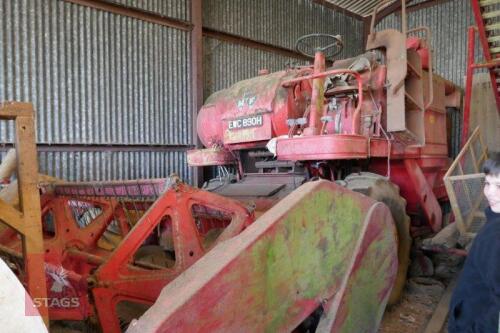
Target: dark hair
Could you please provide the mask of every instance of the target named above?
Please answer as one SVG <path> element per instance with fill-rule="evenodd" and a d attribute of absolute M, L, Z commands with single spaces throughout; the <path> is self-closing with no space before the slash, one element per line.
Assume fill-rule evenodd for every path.
<path fill-rule="evenodd" d="M 487 175 L 491 175 L 496 176 L 500 175 L 500 152 L 495 152 L 490 154 L 490 159 L 486 160 L 483 166 L 483 172 Z"/>

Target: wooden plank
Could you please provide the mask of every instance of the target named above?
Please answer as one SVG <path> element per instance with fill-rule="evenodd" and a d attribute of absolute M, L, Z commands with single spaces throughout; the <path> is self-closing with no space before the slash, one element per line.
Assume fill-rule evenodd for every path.
<path fill-rule="evenodd" d="M 478 173 L 468 174 L 452 176 L 446 178 L 453 181 L 458 180 L 466 180 L 478 178 L 484 178 L 485 174 L 480 172 Z"/>
<path fill-rule="evenodd" d="M 424 333 L 441 333 L 447 318 L 449 310 L 449 304 L 451 299 L 452 293 L 456 285 L 456 278 L 450 282 L 435 310 L 433 315 L 427 324 L 426 329 L 425 327 Z"/>
<path fill-rule="evenodd" d="M 453 173 L 457 167 L 457 165 L 461 168 L 460 163 L 462 159 L 466 153 L 468 148 L 471 144 L 472 142 L 479 133 L 480 130 L 479 127 L 476 127 L 472 134 L 464 145 L 462 149 L 459 153 L 446 173 L 444 177 L 445 178 L 447 178 L 453 175 Z"/>
<path fill-rule="evenodd" d="M 23 222 L 24 222 L 22 213 L 17 210 L 7 203 L 0 199 L 0 220 L 17 231 L 22 234 L 24 231 Z"/>
<path fill-rule="evenodd" d="M 474 152 L 474 148 L 472 145 L 470 148 L 471 157 L 473 161 L 473 166 L 476 173 L 479 173 L 479 169 L 478 162 L 476 156 Z"/>
<path fill-rule="evenodd" d="M 29 117 L 33 115 L 32 110 L 32 103 L 16 102 L 4 102 L 0 104 L 0 119 L 12 120 L 19 116 L 27 116 Z"/>
<path fill-rule="evenodd" d="M 457 228 L 458 228 L 461 234 L 465 234 L 467 231 L 458 202 L 454 189 L 449 178 L 444 178 L 444 182 L 445 186 L 453 212 L 455 216 L 455 220 L 457 224 Z"/>
<path fill-rule="evenodd" d="M 44 264 L 44 248 L 42 226 L 40 222 L 41 218 L 40 196 L 38 186 L 38 165 L 35 139 L 34 112 L 32 108 L 29 116 L 19 116 L 15 118 L 15 123 L 16 133 L 15 144 L 17 151 L 17 168 L 19 192 L 19 205 L 23 215 L 24 222 L 23 253 L 26 275 L 26 282 L 30 296 L 34 299 L 46 299 L 47 295 L 46 278 Z M 38 308 L 40 314 L 48 328 L 49 321 L 48 316 L 48 308 L 42 303 Z"/>
<path fill-rule="evenodd" d="M 498 142 L 500 142 L 500 117 L 499 117 L 491 83 L 491 79 L 489 73 L 478 73 L 474 75 L 472 91 L 472 104 L 475 107 L 471 109 L 470 120 L 470 129 L 474 128 L 478 126 L 482 129 L 479 138 L 484 151 L 486 147 L 490 151 L 498 150 Z M 476 151 L 476 156 L 481 155 Z"/>

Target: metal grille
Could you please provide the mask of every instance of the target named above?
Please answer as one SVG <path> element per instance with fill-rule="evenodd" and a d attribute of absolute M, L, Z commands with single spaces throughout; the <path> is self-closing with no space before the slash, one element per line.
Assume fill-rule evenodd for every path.
<path fill-rule="evenodd" d="M 484 210 L 487 206 L 487 202 L 483 192 L 485 174 L 480 172 L 482 165 L 487 157 L 487 150 L 481 138 L 479 127 L 478 127 L 464 146 L 444 177 L 444 181 L 459 231 L 463 235 L 473 237 L 479 230 L 485 222 Z"/>
<path fill-rule="evenodd" d="M 80 228 L 84 228 L 94 221 L 103 211 L 100 205 L 103 199 L 111 206 L 119 205 L 123 210 L 125 217 L 123 215 L 130 227 L 134 225 L 165 190 L 169 188 L 171 183 L 169 178 L 165 179 L 151 179 L 132 181 L 96 182 L 66 183 L 68 184 L 41 184 L 42 192 L 49 192 L 59 196 L 70 197 L 69 205 L 75 219 Z M 114 219 L 107 229 L 108 232 L 117 233 L 119 216 L 114 216 Z"/>

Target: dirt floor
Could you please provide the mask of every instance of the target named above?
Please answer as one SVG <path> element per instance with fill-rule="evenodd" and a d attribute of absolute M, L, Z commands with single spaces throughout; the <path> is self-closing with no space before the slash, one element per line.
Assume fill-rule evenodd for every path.
<path fill-rule="evenodd" d="M 404 333 L 408 332 L 415 333 L 423 333 L 426 327 L 445 291 L 446 287 L 446 282 L 444 283 L 432 278 L 415 278 L 408 281 L 406 288 L 401 301 L 397 304 L 387 308 L 378 332 L 381 333 Z M 445 323 L 442 333 L 447 332 Z"/>

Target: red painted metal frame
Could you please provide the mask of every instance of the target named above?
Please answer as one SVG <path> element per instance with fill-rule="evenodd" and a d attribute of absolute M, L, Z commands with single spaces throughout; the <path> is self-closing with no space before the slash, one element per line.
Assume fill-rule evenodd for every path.
<path fill-rule="evenodd" d="M 480 7 L 479 0 L 471 0 L 471 3 L 476 23 L 477 23 L 477 29 L 482 47 L 484 56 L 487 63 L 490 63 L 495 60 L 492 56 L 490 52 L 488 41 Z M 495 74 L 490 70 L 490 75 L 493 91 L 497 105 L 499 113 L 500 115 L 500 95 L 498 91 L 498 87 Z"/>
<path fill-rule="evenodd" d="M 468 51 L 466 75 L 465 96 L 464 104 L 463 125 L 461 144 L 463 146 L 467 140 L 470 128 L 470 117 L 472 93 L 473 75 L 475 69 L 487 68 L 489 72 L 492 83 L 493 92 L 497 105 L 497 109 L 500 115 L 500 96 L 498 92 L 498 87 L 496 81 L 496 77 L 492 69 L 496 67 L 500 67 L 500 60 L 492 60 L 489 54 L 489 49 L 484 49 L 486 43 L 486 47 L 489 47 L 487 40 L 485 41 L 480 32 L 479 27 L 470 26 L 468 30 Z M 476 32 L 478 32 L 483 48 L 484 55 L 486 59 L 486 63 L 475 63 L 475 42 Z M 474 12 L 477 20 L 476 10 L 480 10 L 475 8 Z M 474 0 L 471 0 L 473 4 L 478 2 Z"/>
<path fill-rule="evenodd" d="M 160 199 L 156 201 L 146 214 L 137 224 L 133 230 L 112 254 L 107 261 L 100 266 L 94 275 L 95 285 L 92 292 L 102 327 L 105 332 L 119 332 L 119 327 L 117 319 L 116 305 L 121 301 L 127 300 L 141 303 L 150 304 L 155 302 L 163 287 L 203 256 L 207 251 L 201 246 L 201 242 L 197 232 L 191 209 L 194 204 L 200 204 L 218 209 L 231 214 L 233 218 L 230 224 L 218 238 L 217 243 L 221 242 L 238 234 L 253 221 L 253 217 L 243 205 L 231 199 L 180 184 L 176 188 L 165 193 Z M 175 266 L 171 269 L 167 268 L 156 271 L 149 271 L 138 269 L 129 265 L 134 254 L 154 228 L 159 224 L 165 215 L 169 215 L 172 220 L 176 258 Z"/>
<path fill-rule="evenodd" d="M 418 197 L 420 204 L 423 208 L 423 211 L 433 231 L 438 232 L 442 226 L 442 211 L 432 187 L 435 181 L 435 176 L 438 174 L 432 174 L 434 181 L 429 181 L 424 175 L 416 160 L 412 159 L 405 159 L 404 163 L 406 171 L 413 186 L 414 190 Z"/>
<path fill-rule="evenodd" d="M 316 72 L 310 75 L 300 77 L 283 82 L 282 85 L 284 87 L 290 87 L 303 81 L 316 79 L 323 78 L 327 76 L 331 76 L 343 74 L 348 74 L 354 76 L 357 82 L 358 94 L 358 104 L 353 112 L 352 127 L 352 135 L 357 135 L 359 131 L 359 115 L 363 101 L 363 82 L 361 76 L 358 72 L 347 69 L 335 69 L 337 70 L 332 70 L 320 72 Z M 313 100 L 311 104 L 313 105 L 315 104 L 314 99 L 315 95 L 314 91 L 319 88 L 313 85 Z M 315 113 L 311 109 L 311 119 Z M 316 112 L 322 111 L 322 107 L 321 110 L 317 110 Z M 317 95 L 316 93 L 316 98 L 318 98 Z"/>
<path fill-rule="evenodd" d="M 461 142 L 463 147 L 468 138 L 471 106 L 473 75 L 475 69 L 482 68 L 487 68 L 489 72 L 492 87 L 499 115 L 500 115 L 500 98 L 499 87 L 496 81 L 497 77 L 493 70 L 495 67 L 500 68 L 500 59 L 493 59 L 491 55 L 483 19 L 480 5 L 478 0 L 471 0 L 471 4 L 477 26 L 475 27 L 469 27 L 468 34 L 468 52 L 466 76 L 465 98 L 464 105 L 463 125 L 462 138 Z M 475 63 L 475 32 L 477 31 L 482 48 L 485 60 L 485 63 L 479 64 Z"/>
<path fill-rule="evenodd" d="M 83 320 L 97 316 L 104 332 L 121 332 L 116 307 L 123 300 L 151 305 L 155 301 L 163 287 L 199 259 L 215 245 L 238 234 L 254 221 L 254 216 L 239 202 L 177 182 L 154 202 L 140 201 L 127 204 L 112 198 L 125 196 L 132 198 L 158 196 L 166 184 L 165 180 L 135 181 L 100 186 L 96 183 L 66 184 L 46 189 L 41 199 L 42 217 L 51 211 L 55 230 L 53 234 L 44 236 L 47 287 L 49 291 L 49 300 L 65 298 L 75 300 L 76 307 L 54 305 L 49 307 L 50 320 Z M 161 223 L 165 215 L 170 216 L 172 223 L 172 234 L 175 250 L 175 265 L 171 268 L 150 270 L 133 265 L 135 253 L 145 242 L 153 230 Z M 201 233 L 206 231 L 198 229 L 192 208 L 195 204 L 222 212 L 231 217 L 230 222 L 214 243 L 208 248 L 201 247 Z M 76 201 L 88 203 L 99 208 L 103 211 L 85 227 L 78 227 L 70 207 Z M 113 219 L 119 222 L 122 240 L 113 252 L 98 247 L 98 242 Z M 7 229 L 0 236 L 0 250 L 16 257 L 21 257 L 22 244 L 11 229 Z M 131 230 L 130 230 L 125 204 L 147 211 Z M 53 291 L 56 281 L 53 276 L 58 272 L 64 276 L 65 282 L 62 291 Z M 26 277 L 21 271 L 20 279 Z"/>
<path fill-rule="evenodd" d="M 447 156 L 447 145 L 436 135 L 425 133 L 432 140 L 424 146 L 419 148 L 402 144 L 388 144 L 388 139 L 372 138 L 355 131 L 353 135 L 337 134 L 320 135 L 279 138 L 276 145 L 276 152 L 278 159 L 297 161 L 371 159 L 369 168 L 381 174 L 386 173 L 397 184 L 403 189 L 402 193 L 408 202 L 409 210 L 417 214 L 420 207 L 423 211 L 425 216 L 433 231 L 439 231 L 441 227 L 442 212 L 437 198 L 445 199 L 443 182 L 438 177 L 449 164 Z M 433 72 L 429 71 L 428 95 L 425 107 L 426 114 L 424 120 L 430 128 L 434 128 L 437 118 L 442 116 L 437 110 L 444 107 L 441 96 L 434 101 L 434 93 Z M 394 37 L 398 35 L 390 31 L 386 31 L 372 35 L 374 39 L 380 34 L 380 42 L 372 41 L 372 47 L 384 45 L 388 49 L 395 50 L 402 41 Z M 341 74 L 342 70 L 335 70 L 318 73 L 316 69 L 313 74 L 302 78 L 298 78 L 284 82 L 283 86 L 287 87 L 300 80 L 313 79 L 318 77 Z M 392 63 L 391 73 L 402 74 L 398 69 L 406 69 L 407 64 Z M 322 90 L 314 85 L 313 90 L 311 105 L 315 105 L 317 101 L 314 89 Z M 363 84 L 357 72 L 358 90 L 362 94 Z M 391 169 L 391 163 L 384 163 L 379 160 L 384 157 L 392 160 L 395 167 Z M 351 131 L 359 127 L 359 118 L 353 117 L 352 122 L 358 122 L 358 127 L 351 126 Z M 426 30 L 429 37 L 428 28 L 420 27 L 410 31 Z M 359 113 L 363 103 L 358 103 L 355 113 Z M 404 83 L 404 75 L 394 82 Z M 382 171 L 383 164 L 389 165 Z M 311 108 L 311 118 L 315 109 Z M 400 108 L 397 112 L 402 113 Z M 440 94 L 444 93 L 439 89 Z"/>

